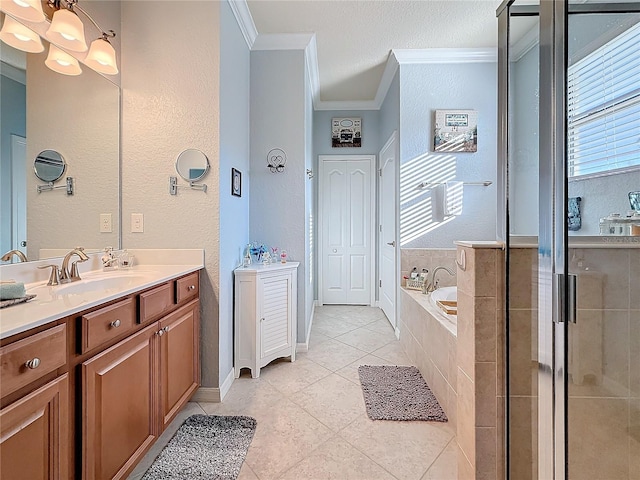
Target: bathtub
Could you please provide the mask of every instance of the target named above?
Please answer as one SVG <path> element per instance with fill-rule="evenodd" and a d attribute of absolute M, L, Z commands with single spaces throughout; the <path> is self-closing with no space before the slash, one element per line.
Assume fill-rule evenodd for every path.
<path fill-rule="evenodd" d="M 446 314 L 437 304 L 437 300 L 457 300 L 457 286 L 451 286 L 449 287 L 442 287 L 429 294 L 424 294 L 419 291 L 411 290 L 403 290 L 428 312 L 452 334 L 457 337 L 457 316 L 452 314 Z"/>

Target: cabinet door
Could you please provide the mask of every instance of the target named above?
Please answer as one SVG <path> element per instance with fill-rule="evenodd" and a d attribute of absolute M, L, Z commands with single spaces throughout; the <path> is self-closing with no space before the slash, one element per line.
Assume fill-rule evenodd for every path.
<path fill-rule="evenodd" d="M 69 468 L 68 461 L 69 456 L 68 415 L 68 378 L 65 374 L 0 411 L 0 479 L 22 479 L 35 480 L 46 479 L 67 480 Z"/>
<path fill-rule="evenodd" d="M 198 387 L 200 382 L 199 359 L 199 302 L 197 301 L 189 304 L 166 317 L 159 322 L 163 334 L 160 338 L 161 350 L 160 358 L 161 380 L 161 396 L 163 429 L 174 418 L 176 414 L 189 399 Z"/>
<path fill-rule="evenodd" d="M 124 478 L 158 436 L 158 376 L 157 372 L 158 350 L 158 323 L 154 324 L 117 344 L 82 364 L 83 462 L 83 476 L 84 480 Z"/>
<path fill-rule="evenodd" d="M 291 320 L 291 277 L 290 274 L 260 277 L 258 281 L 258 297 L 260 304 L 260 358 L 265 359 L 284 350 L 291 348 L 292 343 Z"/>

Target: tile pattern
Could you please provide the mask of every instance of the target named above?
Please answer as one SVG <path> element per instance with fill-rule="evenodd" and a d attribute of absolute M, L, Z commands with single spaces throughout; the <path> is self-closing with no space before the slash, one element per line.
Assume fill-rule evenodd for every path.
<path fill-rule="evenodd" d="M 387 320 L 379 309 L 359 306 L 324 306 L 315 309 L 309 352 L 297 354 L 297 361 L 278 360 L 264 367 L 259 378 L 253 380 L 247 372 L 234 382 L 222 403 L 191 403 L 183 410 L 129 478 L 138 480 L 184 419 L 194 413 L 254 416 L 258 422 L 257 429 L 238 480 L 318 480 L 325 479 L 348 480 L 452 480 L 457 478 L 457 461 L 458 449 L 452 425 L 433 422 L 404 422 L 372 421 L 367 417 L 357 369 L 360 364 L 381 365 L 410 365 L 409 361 Z"/>

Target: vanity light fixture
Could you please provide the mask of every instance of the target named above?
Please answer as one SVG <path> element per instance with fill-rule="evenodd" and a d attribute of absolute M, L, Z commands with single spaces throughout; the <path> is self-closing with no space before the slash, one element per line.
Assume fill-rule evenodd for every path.
<path fill-rule="evenodd" d="M 77 59 L 50 43 L 49 52 L 45 64 L 47 67 L 56 72 L 65 75 L 76 76 L 81 74 L 82 70 Z"/>
<path fill-rule="evenodd" d="M 23 25 L 8 15 L 5 15 L 4 22 L 1 30 L 0 31 L 0 38 L 4 43 L 22 51 L 30 53 L 39 53 L 44 51 L 44 47 L 38 34 Z"/>
<path fill-rule="evenodd" d="M 0 3 L 1 10 L 17 18 L 24 20 L 38 23 L 44 21 L 45 17 L 40 0 L 2 0 Z"/>
<path fill-rule="evenodd" d="M 5 14 L 5 21 L 0 38 L 6 43 L 21 50 L 32 53 L 38 53 L 44 50 L 38 34 L 20 23 L 17 19 L 39 23 L 47 21 L 51 16 L 51 22 L 44 36 L 52 43 L 46 64 L 56 72 L 71 75 L 77 75 L 81 73 L 77 58 L 81 59 L 87 66 L 100 73 L 108 75 L 115 75 L 119 72 L 117 64 L 116 53 L 109 40 L 117 35 L 113 30 L 104 31 L 87 12 L 78 5 L 78 0 L 44 0 L 47 6 L 54 10 L 52 15 L 48 9 L 47 14 L 43 13 L 40 0 L 0 0 L 0 8 Z M 96 28 L 101 34 L 88 47 L 85 38 L 84 25 L 77 12 L 81 12 Z M 61 60 L 61 48 L 72 54 Z M 29 8 L 39 10 L 41 15 L 29 14 Z M 84 59 L 75 54 L 88 51 Z M 49 61 L 51 56 L 56 57 Z M 52 63 L 56 59 L 60 61 Z"/>
<path fill-rule="evenodd" d="M 115 50 L 107 38 L 111 35 L 103 32 L 101 37 L 92 42 L 84 62 L 92 69 L 98 72 L 110 75 L 114 75 L 118 73 Z M 113 31 L 109 31 L 114 35 Z"/>
<path fill-rule="evenodd" d="M 85 52 L 88 48 L 85 39 L 83 23 L 73 9 L 74 3 L 67 3 L 66 7 L 61 5 L 59 9 L 53 14 L 52 21 L 45 35 L 48 40 L 70 51 L 77 52 Z M 79 7 L 78 10 L 82 11 Z"/>

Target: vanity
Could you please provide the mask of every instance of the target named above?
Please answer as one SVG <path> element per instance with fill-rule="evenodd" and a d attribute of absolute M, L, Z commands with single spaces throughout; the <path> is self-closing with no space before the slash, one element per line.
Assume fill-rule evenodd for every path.
<path fill-rule="evenodd" d="M 126 477 L 197 389 L 200 381 L 199 276 L 201 265 L 150 265 L 114 272 L 90 272 L 79 282 L 51 287 L 43 285 L 31 290 L 39 295 L 33 302 L 0 310 L 0 478 L 59 479 L 117 479 Z"/>

